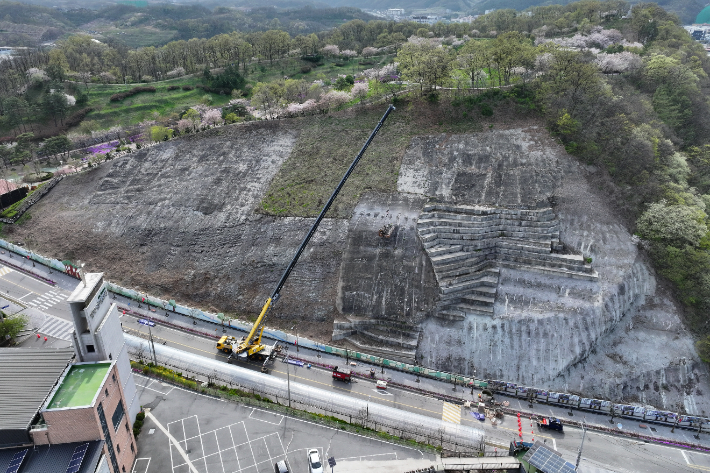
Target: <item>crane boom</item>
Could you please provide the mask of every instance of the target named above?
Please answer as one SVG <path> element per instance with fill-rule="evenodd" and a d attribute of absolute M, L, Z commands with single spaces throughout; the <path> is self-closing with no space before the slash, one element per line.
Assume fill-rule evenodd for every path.
<path fill-rule="evenodd" d="M 255 322 L 248 335 L 240 341 L 239 345 L 234 350 L 235 354 L 239 354 L 247 351 L 249 355 L 259 352 L 264 347 L 261 344 L 261 333 L 263 333 L 263 322 L 269 310 L 276 302 L 280 296 L 280 292 L 304 250 L 348 178 L 391 112 L 395 110 L 394 105 L 390 105 L 386 111 L 354 160 L 324 206 L 316 220 L 303 240 L 296 253 L 287 267 L 272 294 L 266 301 L 259 316 Z M 258 340 L 253 341 L 258 331 L 259 333 Z"/>

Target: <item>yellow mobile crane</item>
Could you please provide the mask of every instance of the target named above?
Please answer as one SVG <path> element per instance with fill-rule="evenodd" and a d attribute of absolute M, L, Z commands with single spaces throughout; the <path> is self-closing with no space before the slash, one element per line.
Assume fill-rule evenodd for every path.
<path fill-rule="evenodd" d="M 348 178 L 391 112 L 395 110 L 394 106 L 390 105 L 337 186 L 308 233 L 305 237 L 293 258 L 286 269 L 271 296 L 266 301 L 259 316 L 253 325 L 248 335 L 240 339 L 238 345 L 234 346 L 236 342 L 236 338 L 226 336 L 222 337 L 217 344 L 217 348 L 226 352 L 231 351 L 230 359 L 233 355 L 256 360 L 263 361 L 262 371 L 266 371 L 268 363 L 274 360 L 277 354 L 281 351 L 281 347 L 276 343 L 272 346 L 262 345 L 262 336 L 264 329 L 264 321 L 269 310 L 276 303 L 280 296 L 280 291 L 314 233 Z"/>

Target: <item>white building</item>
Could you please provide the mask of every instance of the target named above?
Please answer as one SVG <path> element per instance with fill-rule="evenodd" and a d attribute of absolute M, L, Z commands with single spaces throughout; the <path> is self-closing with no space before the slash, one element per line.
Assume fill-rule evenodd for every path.
<path fill-rule="evenodd" d="M 133 424 L 140 407 L 136 387 L 125 342 L 116 304 L 111 302 L 108 289 L 103 277 L 103 273 L 86 273 L 67 300 L 71 310 L 74 322 L 73 344 L 79 362 L 92 362 L 108 360 L 116 360 L 116 364 L 128 409 L 128 414 Z"/>

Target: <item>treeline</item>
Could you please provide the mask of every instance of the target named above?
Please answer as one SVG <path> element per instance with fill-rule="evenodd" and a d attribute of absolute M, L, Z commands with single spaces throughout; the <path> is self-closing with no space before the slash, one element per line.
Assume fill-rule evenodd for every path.
<path fill-rule="evenodd" d="M 115 40 L 104 43 L 97 43 L 87 36 L 78 35 L 59 42 L 57 48 L 50 51 L 29 51 L 11 61 L 0 62 L 0 94 L 7 94 L 21 86 L 28 79 L 23 75 L 29 67 L 45 68 L 53 79 L 62 80 L 73 72 L 75 81 L 93 77 L 94 81 L 126 83 L 158 80 L 176 76 L 179 67 L 187 73 L 194 73 L 206 67 L 220 67 L 235 63 L 243 68 L 255 57 L 272 63 L 291 54 L 303 55 L 314 54 L 326 45 L 337 45 L 340 50 L 361 53 L 364 49 L 390 47 L 394 52 L 413 35 L 462 38 L 466 36 L 494 37 L 511 30 L 550 36 L 588 30 L 592 26 L 616 21 L 629 6 L 626 2 L 615 0 L 602 1 L 585 0 L 570 5 L 560 6 L 536 7 L 522 13 L 504 9 L 481 17 L 472 24 L 461 23 L 422 25 L 417 23 L 353 20 L 331 30 L 319 33 L 291 35 L 281 29 L 244 33 L 234 31 L 207 39 L 197 38 L 170 42 L 164 46 L 130 49 Z M 649 27 L 640 18 L 637 25 L 630 27 L 636 36 L 645 37 L 649 28 L 662 29 L 662 25 L 653 24 Z M 160 6 L 168 11 L 176 7 Z M 111 8 L 132 8 L 124 5 Z"/>

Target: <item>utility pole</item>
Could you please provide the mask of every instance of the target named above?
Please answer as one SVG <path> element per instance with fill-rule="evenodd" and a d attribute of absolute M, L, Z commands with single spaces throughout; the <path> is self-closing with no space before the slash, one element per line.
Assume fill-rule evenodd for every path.
<path fill-rule="evenodd" d="M 580 447 L 579 448 L 575 466 L 575 471 L 577 471 L 580 463 L 583 446 L 586 435 L 586 418 L 584 418 L 582 424 L 583 431 L 583 435 Z"/>
<path fill-rule="evenodd" d="M 154 342 L 152 335 L 152 331 L 150 325 L 149 326 L 149 337 L 153 359 L 154 365 L 157 366 L 157 359 L 155 351 Z"/>
<path fill-rule="evenodd" d="M 291 407 L 290 390 L 290 375 L 289 366 L 287 362 L 286 366 L 287 370 L 287 380 L 288 400 L 288 406 Z"/>

